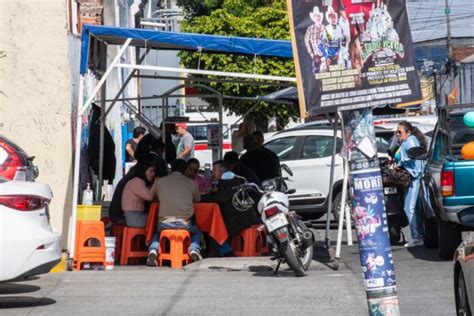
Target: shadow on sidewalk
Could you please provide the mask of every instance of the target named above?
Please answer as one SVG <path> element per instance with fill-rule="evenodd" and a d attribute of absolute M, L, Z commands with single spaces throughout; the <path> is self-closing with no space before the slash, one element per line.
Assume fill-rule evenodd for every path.
<path fill-rule="evenodd" d="M 23 293 L 29 293 L 38 291 L 41 289 L 40 287 L 35 285 L 21 284 L 6 282 L 8 283 L 0 283 L 0 295 L 18 294 Z"/>
<path fill-rule="evenodd" d="M 411 248 L 406 248 L 410 254 L 412 254 L 414 258 L 426 261 L 438 262 L 442 262 L 449 261 L 451 260 L 444 260 L 439 257 L 438 250 L 436 249 L 431 249 L 424 247 L 415 247 Z"/>
<path fill-rule="evenodd" d="M 17 296 L 8 296 L 6 297 L 0 297 L 0 309 L 17 308 L 27 308 L 43 306 L 51 305 L 56 303 L 56 301 L 52 299 L 44 297 L 39 297 Z"/>

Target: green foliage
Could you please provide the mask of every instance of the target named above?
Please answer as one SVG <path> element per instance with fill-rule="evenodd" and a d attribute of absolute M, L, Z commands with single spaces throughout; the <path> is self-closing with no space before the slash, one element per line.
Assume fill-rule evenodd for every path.
<path fill-rule="evenodd" d="M 208 15 L 214 10 L 219 9 L 222 5 L 224 0 L 177 0 L 177 5 L 183 9 L 187 17 L 190 18 L 197 16 Z"/>
<path fill-rule="evenodd" d="M 259 38 L 289 40 L 289 26 L 288 17 L 284 0 L 265 1 L 261 0 L 224 0 L 221 7 L 206 15 L 195 16 L 183 22 L 181 26 L 183 32 Z M 295 76 L 293 61 L 289 59 L 271 58 L 264 58 L 257 56 L 247 56 L 182 52 L 180 55 L 182 64 L 187 68 L 197 68 L 199 63 L 200 69 L 282 76 Z M 211 83 L 210 86 L 223 94 L 237 96 L 262 96 L 280 89 L 279 87 L 264 85 L 249 85 L 225 83 Z M 250 114 L 255 120 L 260 120 L 275 116 L 285 123 L 291 118 L 295 118 L 298 114 L 294 107 L 275 103 L 269 104 L 263 102 Z M 225 100 L 224 105 L 229 111 L 240 115 L 246 112 L 255 102 L 246 101 Z M 206 101 L 215 106 L 217 102 L 211 99 Z"/>

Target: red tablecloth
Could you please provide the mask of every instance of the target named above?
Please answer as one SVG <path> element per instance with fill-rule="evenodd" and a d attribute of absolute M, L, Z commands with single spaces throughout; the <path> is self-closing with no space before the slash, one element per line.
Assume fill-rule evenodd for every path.
<path fill-rule="evenodd" d="M 220 211 L 219 205 L 215 203 L 197 203 L 194 207 L 196 225 L 200 231 L 208 233 L 214 240 L 220 244 L 222 244 L 228 239 L 228 233 Z M 146 239 L 147 243 L 151 243 L 155 230 L 156 232 L 157 219 L 159 212 L 159 203 L 156 202 L 151 205 L 146 228 Z"/>

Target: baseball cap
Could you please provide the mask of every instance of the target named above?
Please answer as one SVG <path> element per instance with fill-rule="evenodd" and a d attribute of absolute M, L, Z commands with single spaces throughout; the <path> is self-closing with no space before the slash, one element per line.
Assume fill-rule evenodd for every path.
<path fill-rule="evenodd" d="M 176 128 L 179 127 L 186 129 L 187 129 L 187 123 L 175 123 L 175 126 Z"/>

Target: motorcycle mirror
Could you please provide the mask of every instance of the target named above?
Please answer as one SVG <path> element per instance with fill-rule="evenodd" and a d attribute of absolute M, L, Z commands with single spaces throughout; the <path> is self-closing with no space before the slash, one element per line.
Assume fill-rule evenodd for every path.
<path fill-rule="evenodd" d="M 235 174 L 233 172 L 229 171 L 225 172 L 222 176 L 222 179 L 225 180 L 231 180 L 235 178 Z"/>
<path fill-rule="evenodd" d="M 293 194 L 297 191 L 294 189 L 290 189 L 285 193 L 288 194 Z"/>
<path fill-rule="evenodd" d="M 286 164 L 282 164 L 281 167 L 281 168 L 287 172 L 290 176 L 293 176 L 293 174 L 291 170 Z"/>
<path fill-rule="evenodd" d="M 409 158 L 418 160 L 422 160 L 426 159 L 426 152 L 424 148 L 420 146 L 416 146 L 418 147 L 413 147 L 409 149 L 407 153 Z"/>

